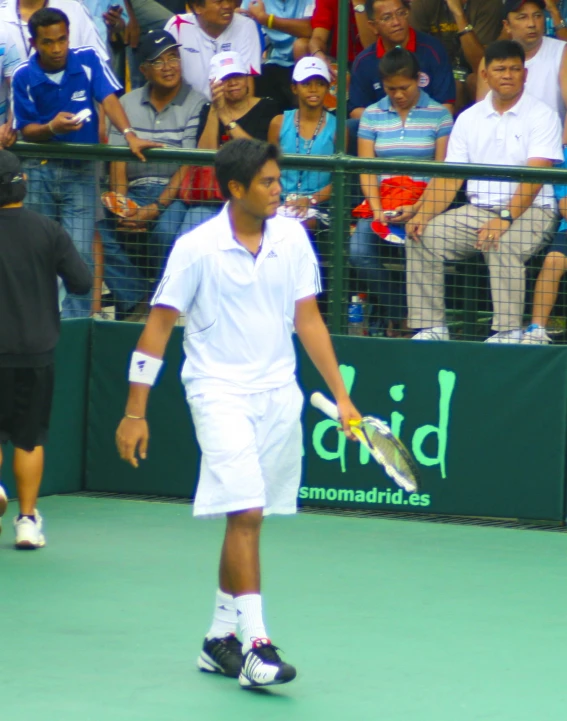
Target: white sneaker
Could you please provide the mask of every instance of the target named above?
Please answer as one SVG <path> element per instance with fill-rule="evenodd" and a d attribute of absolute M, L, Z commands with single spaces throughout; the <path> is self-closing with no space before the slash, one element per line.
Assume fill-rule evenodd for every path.
<path fill-rule="evenodd" d="M 522 339 L 523 333 L 521 329 L 515 329 L 513 330 L 498 332 L 486 339 L 484 343 L 512 344 L 519 344 Z"/>
<path fill-rule="evenodd" d="M 282 684 L 292 681 L 296 676 L 296 668 L 282 661 L 278 653 L 278 648 L 273 645 L 269 639 L 255 639 L 252 647 L 244 656 L 242 666 L 238 680 L 241 688 L 251 688 Z"/>
<path fill-rule="evenodd" d="M 551 338 L 547 335 L 545 328 L 537 324 L 530 324 L 524 332 L 522 337 L 521 344 L 535 344 L 539 345 L 548 344 L 552 342 Z"/>
<path fill-rule="evenodd" d="M 15 544 L 17 549 L 35 549 L 44 547 L 46 543 L 45 538 L 42 532 L 42 518 L 37 510 L 38 509 L 34 509 L 35 522 L 28 517 L 24 517 L 19 520 L 15 517 L 14 522 L 14 526 L 16 534 L 16 539 Z"/>
<path fill-rule="evenodd" d="M 412 338 L 412 340 L 427 340 L 446 341 L 450 340 L 449 329 L 445 326 L 439 326 L 422 330 L 415 334 Z"/>
<path fill-rule="evenodd" d="M 0 484 L 0 535 L 2 531 L 2 517 L 6 511 L 8 503 L 8 499 L 4 489 Z"/>

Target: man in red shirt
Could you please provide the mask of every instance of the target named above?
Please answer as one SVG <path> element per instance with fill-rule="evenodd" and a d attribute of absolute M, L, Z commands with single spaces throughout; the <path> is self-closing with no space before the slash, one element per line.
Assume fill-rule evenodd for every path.
<path fill-rule="evenodd" d="M 338 0 L 316 0 L 311 23 L 313 31 L 310 39 L 300 38 L 294 43 L 294 56 L 296 60 L 308 55 L 319 56 L 330 65 L 333 58 L 337 58 L 338 24 L 339 5 Z M 375 37 L 368 23 L 368 19 L 363 0 L 351 0 L 349 12 L 348 60 L 350 64 L 359 52 L 374 42 Z"/>

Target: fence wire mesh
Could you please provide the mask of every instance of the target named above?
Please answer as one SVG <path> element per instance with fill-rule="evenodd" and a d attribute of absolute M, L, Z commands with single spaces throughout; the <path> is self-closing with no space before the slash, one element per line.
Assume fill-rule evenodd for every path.
<path fill-rule="evenodd" d="M 439 163 L 363 160 L 340 154 L 331 158 L 287 156 L 283 163 L 282 213 L 307 213 L 303 221 L 320 259 L 324 289 L 320 300 L 321 310 L 333 333 L 406 339 L 423 329 L 446 329 L 452 339 L 483 340 L 493 332 L 519 332 L 535 322 L 556 342 L 567 342 L 567 299 L 562 278 L 567 266 L 567 235 L 558 229 L 560 218 L 552 187 L 567 182 L 565 171 L 446 165 Z M 150 151 L 145 166 L 121 148 L 63 146 L 46 148 L 19 143 L 15 149 L 23 158 L 28 180 L 27 206 L 62 223 L 96 277 L 91 297 L 62 297 L 63 318 L 94 316 L 101 319 L 140 321 L 147 317 L 151 297 L 176 239 L 219 212 L 223 204 L 208 173 L 215 155 L 200 151 Z M 526 198 L 524 214 L 511 224 L 499 215 L 509 205 L 505 201 L 481 208 L 473 202 L 489 186 L 491 197 L 509 194 L 509 184 L 544 183 L 544 190 Z M 332 184 L 331 197 L 312 207 L 292 192 L 299 173 L 320 187 Z M 183 200 L 170 180 L 183 167 Z M 366 176 L 374 179 L 380 212 L 363 181 Z M 422 196 L 424 180 L 435 178 L 436 188 L 430 183 Z M 433 208 L 433 218 L 419 214 Z"/>

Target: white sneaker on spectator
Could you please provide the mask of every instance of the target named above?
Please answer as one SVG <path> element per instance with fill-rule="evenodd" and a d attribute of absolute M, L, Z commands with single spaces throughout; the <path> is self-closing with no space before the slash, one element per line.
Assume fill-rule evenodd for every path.
<path fill-rule="evenodd" d="M 546 344 L 550 344 L 552 341 L 546 332 L 545 328 L 537 324 L 530 324 L 524 332 L 522 337 L 521 344 L 536 344 L 541 345 Z"/>
<path fill-rule="evenodd" d="M 485 340 L 485 343 L 514 344 L 518 344 L 521 342 L 523 334 L 522 329 L 515 329 L 513 330 L 497 332 Z"/>
<path fill-rule="evenodd" d="M 2 517 L 6 511 L 8 503 L 8 499 L 4 489 L 0 484 L 0 535 L 2 531 Z"/>
<path fill-rule="evenodd" d="M 439 326 L 421 330 L 413 336 L 412 335 L 412 340 L 427 340 L 446 341 L 450 340 L 449 331 L 446 326 Z"/>
<path fill-rule="evenodd" d="M 19 519 L 17 517 L 13 520 L 16 534 L 16 539 L 15 544 L 17 549 L 35 549 L 43 547 L 46 543 L 45 538 L 42 532 L 42 518 L 37 509 L 34 509 L 34 520 L 26 516 Z"/>

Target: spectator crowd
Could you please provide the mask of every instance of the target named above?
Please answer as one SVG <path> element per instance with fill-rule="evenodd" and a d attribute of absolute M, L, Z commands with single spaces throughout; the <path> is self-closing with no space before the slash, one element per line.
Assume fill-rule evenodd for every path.
<path fill-rule="evenodd" d="M 119 0 L 106 6 L 98 0 L 0 0 L 0 147 L 9 147 L 18 139 L 43 145 L 57 143 L 108 144 L 128 147 L 132 155 L 106 165 L 96 160 L 42 158 L 41 149 L 23 164 L 28 186 L 26 205 L 59 221 L 96 278 L 91 297 L 60 293 L 62 317 L 106 316 L 101 305 L 102 287 L 111 292 L 115 319 L 139 320 L 175 239 L 220 211 L 223 200 L 210 167 L 174 166 L 144 157 L 151 147 L 216 149 L 235 138 L 255 138 L 276 144 L 284 154 L 333 155 L 337 144 L 336 91 L 339 0 L 242 0 Z M 349 154 L 365 158 L 520 166 L 538 168 L 567 167 L 565 122 L 567 113 L 567 0 L 349 0 L 347 116 L 345 146 Z M 547 327 L 567 265 L 567 188 L 538 183 L 363 173 L 352 197 L 352 226 L 347 248 L 354 286 L 365 294 L 384 335 L 443 341 L 449 338 L 445 285 L 445 266 L 481 252 L 488 270 L 493 316 L 491 343 L 549 344 Z M 327 230 L 333 187 L 330 173 L 288 168 L 283 170 L 280 213 L 300 219 L 319 247 Z M 545 256 L 535 284 L 532 321 L 525 329 L 526 263 L 537 254 Z M 151 262 L 139 263 L 152 247 Z"/>

